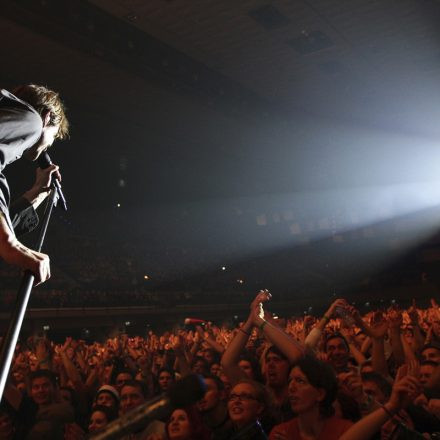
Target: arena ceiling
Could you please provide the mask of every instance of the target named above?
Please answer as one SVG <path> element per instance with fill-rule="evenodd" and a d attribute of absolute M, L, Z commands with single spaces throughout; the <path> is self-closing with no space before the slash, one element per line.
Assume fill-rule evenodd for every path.
<path fill-rule="evenodd" d="M 175 0 L 132 1 L 116 0 L 93 0 L 94 4 L 118 18 L 153 36 L 201 63 L 233 80 L 271 102 L 287 110 L 295 109 L 317 113 L 328 112 L 346 116 L 370 117 L 374 120 L 387 114 L 383 106 L 383 92 L 393 101 L 401 94 L 410 94 L 438 80 L 440 64 L 438 6 L 437 1 L 397 0 L 281 0 L 277 1 L 245 0 L 237 2 L 209 0 L 194 0 L 190 2 Z"/>
<path fill-rule="evenodd" d="M 142 72 L 144 78 L 166 75 L 176 88 L 186 86 L 193 90 L 208 88 L 212 94 L 229 94 L 235 83 L 265 100 L 285 111 L 296 110 L 342 117 L 357 117 L 364 121 L 394 121 L 410 116 L 412 108 L 429 103 L 433 84 L 437 84 L 440 66 L 439 33 L 439 2 L 435 0 L 355 0 L 295 0 L 274 1 L 244 0 L 237 2 L 206 0 L 183 1 L 179 0 L 102 0 L 59 2 L 53 1 L 7 0 L 5 5 L 3 26 L 9 37 L 2 53 L 23 51 L 26 46 L 31 49 L 24 60 L 31 61 L 37 57 L 36 68 L 42 62 L 53 68 L 55 58 L 44 52 L 64 51 L 67 55 L 57 54 L 66 70 L 77 73 L 78 63 L 87 63 L 85 54 L 117 64 L 128 73 Z M 83 87 L 103 79 L 98 68 L 85 64 L 89 77 L 78 76 Z M 21 57 L 3 73 L 13 80 L 21 73 L 14 64 L 24 65 Z M 57 79 L 64 88 L 74 88 L 70 74 Z M 33 44 L 29 44 L 24 30 L 17 25 L 46 36 L 32 36 Z M 73 57 L 67 54 L 62 44 L 79 49 Z M 389 116 L 389 111 L 399 112 L 396 116 Z"/>

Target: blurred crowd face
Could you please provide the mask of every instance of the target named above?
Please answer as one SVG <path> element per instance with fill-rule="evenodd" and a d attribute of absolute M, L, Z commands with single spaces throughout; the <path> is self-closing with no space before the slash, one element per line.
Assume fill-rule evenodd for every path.
<path fill-rule="evenodd" d="M 438 339 L 440 339 L 440 321 L 436 321 L 438 320 L 432 322 L 432 328 L 434 336 Z"/>
<path fill-rule="evenodd" d="M 153 362 L 158 369 L 163 368 L 165 365 L 165 356 L 162 354 L 157 353 L 154 355 Z"/>
<path fill-rule="evenodd" d="M 240 360 L 238 364 L 238 365 L 250 379 L 255 380 L 252 367 L 250 362 L 246 360 Z"/>
<path fill-rule="evenodd" d="M 88 363 L 89 367 L 93 369 L 93 368 L 97 367 L 100 363 L 100 361 L 98 357 L 97 356 L 93 356 L 89 359 Z"/>
<path fill-rule="evenodd" d="M 362 386 L 364 393 L 373 397 L 374 400 L 381 404 L 385 404 L 387 402 L 388 398 L 384 393 L 383 391 L 375 382 L 371 381 L 363 381 Z"/>
<path fill-rule="evenodd" d="M 15 383 L 25 382 L 25 374 L 21 371 L 16 370 L 16 371 L 13 372 L 13 376 Z"/>
<path fill-rule="evenodd" d="M 5 413 L 0 413 L 0 438 L 4 440 L 13 440 L 13 439 L 15 435 L 15 428 L 12 420 L 9 414 Z"/>
<path fill-rule="evenodd" d="M 265 369 L 264 373 L 266 380 L 266 385 L 275 388 L 280 388 L 286 386 L 288 382 L 288 379 L 290 366 L 288 361 L 275 353 L 269 352 L 265 359 Z"/>
<path fill-rule="evenodd" d="M 31 397 L 37 405 L 47 405 L 53 403 L 54 400 L 55 388 L 51 381 L 45 377 L 35 378 L 32 382 L 30 392 Z"/>
<path fill-rule="evenodd" d="M 217 363 L 213 363 L 210 367 L 210 373 L 213 375 L 219 376 L 221 372 L 221 365 Z"/>
<path fill-rule="evenodd" d="M 17 390 L 24 394 L 26 391 L 26 384 L 23 380 L 23 382 L 19 382 L 16 386 Z"/>
<path fill-rule="evenodd" d="M 29 355 L 29 366 L 31 371 L 36 371 L 39 367 L 39 365 L 37 357 L 33 354 L 33 353 Z"/>
<path fill-rule="evenodd" d="M 204 375 L 207 373 L 207 366 L 206 362 L 203 358 L 195 361 L 192 367 L 192 369 L 193 373 L 197 374 Z"/>
<path fill-rule="evenodd" d="M 439 349 L 432 347 L 431 347 L 424 349 L 421 354 L 422 360 L 426 361 L 427 360 L 435 362 L 440 364 L 440 350 L 437 350 Z"/>
<path fill-rule="evenodd" d="M 312 386 L 305 375 L 299 367 L 293 367 L 289 377 L 289 384 L 288 391 L 289 399 L 293 412 L 297 414 L 303 414 L 319 407 L 320 402 L 325 398 L 325 391 Z"/>
<path fill-rule="evenodd" d="M 129 385 L 122 386 L 120 397 L 120 413 L 124 414 L 137 407 L 145 402 L 145 398 L 140 389 L 137 387 Z"/>
<path fill-rule="evenodd" d="M 240 428 L 255 422 L 261 415 L 264 409 L 263 404 L 258 400 L 257 391 L 252 384 L 246 383 L 240 383 L 232 388 L 228 401 L 228 410 L 229 416 L 233 423 L 239 428 Z"/>
<path fill-rule="evenodd" d="M 96 404 L 104 406 L 115 409 L 117 408 L 117 403 L 114 397 L 110 392 L 106 391 L 101 391 L 96 399 Z"/>
<path fill-rule="evenodd" d="M 197 406 L 200 412 L 208 412 L 216 408 L 221 402 L 223 393 L 218 389 L 218 386 L 214 379 L 209 378 L 205 378 L 206 391 L 204 397 L 198 401 Z"/>
<path fill-rule="evenodd" d="M 230 392 L 231 388 L 231 384 L 227 376 L 221 371 L 220 370 L 219 377 L 223 384 L 223 387 L 222 396 L 228 396 Z"/>
<path fill-rule="evenodd" d="M 106 414 L 100 411 L 93 411 L 91 415 L 88 428 L 88 432 L 91 433 L 95 433 L 101 430 L 108 424 L 108 420 Z"/>
<path fill-rule="evenodd" d="M 208 363 L 208 364 L 212 364 L 213 363 L 215 359 L 213 351 L 209 349 L 205 349 L 202 354 L 202 355 Z"/>
<path fill-rule="evenodd" d="M 69 346 L 66 350 L 66 354 L 69 359 L 72 360 L 74 358 L 75 352 L 73 348 Z"/>
<path fill-rule="evenodd" d="M 167 371 L 162 371 L 159 375 L 158 380 L 159 386 L 162 392 L 163 391 L 167 391 L 173 381 L 173 378 L 171 374 Z"/>
<path fill-rule="evenodd" d="M 340 371 L 348 366 L 349 355 L 349 351 L 347 346 L 345 342 L 342 338 L 336 337 L 328 340 L 326 347 L 327 358 L 329 362 L 334 368 L 336 371 Z"/>
<path fill-rule="evenodd" d="M 422 386 L 424 390 L 430 389 L 434 386 L 433 379 L 433 375 L 435 371 L 438 367 L 436 367 L 433 365 L 421 365 L 420 368 L 420 372 L 419 379 Z"/>
<path fill-rule="evenodd" d="M 168 426 L 168 438 L 171 440 L 187 440 L 191 439 L 191 428 L 189 420 L 187 414 L 184 410 L 180 409 L 176 409 L 172 414 Z"/>
<path fill-rule="evenodd" d="M 122 372 L 117 375 L 115 380 L 115 384 L 118 391 L 120 394 L 122 388 L 127 381 L 133 380 L 133 379 L 132 375 L 128 373 Z"/>

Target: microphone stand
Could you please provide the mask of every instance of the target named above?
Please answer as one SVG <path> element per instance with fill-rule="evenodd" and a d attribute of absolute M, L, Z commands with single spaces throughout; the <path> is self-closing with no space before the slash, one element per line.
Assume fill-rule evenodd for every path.
<path fill-rule="evenodd" d="M 168 417 L 171 412 L 169 399 L 163 396 L 159 396 L 133 409 L 123 416 L 110 422 L 99 432 L 87 438 L 91 440 L 114 440 L 119 439 L 123 436 L 131 433 L 137 429 L 143 429 L 154 419 L 164 419 Z"/>
<path fill-rule="evenodd" d="M 33 273 L 29 271 L 25 271 L 17 295 L 14 307 L 7 331 L 3 339 L 0 351 L 0 401 L 2 400 L 3 394 L 8 376 L 12 360 L 19 335 L 28 303 L 33 285 L 35 277 Z M 57 189 L 53 187 L 47 199 L 45 208 L 44 215 L 39 237 L 36 246 L 36 250 L 40 252 L 44 241 L 51 214 L 54 206 L 56 206 L 59 197 Z"/>
<path fill-rule="evenodd" d="M 167 393 L 156 397 L 133 409 L 119 418 L 111 422 L 98 432 L 87 438 L 91 440 L 114 440 L 119 439 L 124 435 L 143 429 L 154 420 L 163 420 L 167 419 L 175 408 L 182 408 L 194 404 L 204 396 L 206 389 L 202 377 L 192 374 L 181 379 L 174 384 Z"/>

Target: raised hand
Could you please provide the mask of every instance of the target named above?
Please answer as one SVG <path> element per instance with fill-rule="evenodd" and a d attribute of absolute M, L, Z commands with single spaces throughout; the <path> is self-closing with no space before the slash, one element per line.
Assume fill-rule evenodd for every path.
<path fill-rule="evenodd" d="M 325 314 L 325 316 L 329 319 L 336 317 L 336 315 L 338 308 L 346 310 L 349 306 L 345 299 L 340 298 L 338 299 L 337 299 L 331 304 L 329 308 Z"/>
<path fill-rule="evenodd" d="M 261 304 L 270 300 L 272 296 L 268 289 L 261 289 L 257 294 L 250 306 L 251 311 L 253 311 L 257 305 Z"/>
<path fill-rule="evenodd" d="M 418 312 L 415 299 L 414 298 L 411 306 L 407 311 L 409 317 L 412 325 L 417 325 L 419 324 L 419 312 Z"/>
<path fill-rule="evenodd" d="M 67 349 L 67 348 L 71 346 L 72 341 L 72 337 L 66 337 L 65 342 L 61 348 L 61 352 L 65 352 Z"/>
<path fill-rule="evenodd" d="M 51 351 L 48 340 L 44 338 L 42 338 L 37 341 L 35 349 L 35 354 L 38 361 L 40 365 L 45 364 L 46 367 L 50 364 L 52 355 L 51 356 Z"/>
<path fill-rule="evenodd" d="M 400 329 L 403 323 L 402 311 L 399 309 L 393 308 L 389 310 L 388 315 L 388 320 L 390 328 L 397 330 L 401 330 Z"/>
<path fill-rule="evenodd" d="M 256 297 L 252 302 L 250 308 L 250 318 L 255 326 L 259 326 L 263 322 L 265 321 L 265 314 L 263 306 L 263 303 L 269 301 L 272 296 L 268 290 L 264 289 L 259 292 Z"/>
<path fill-rule="evenodd" d="M 396 412 L 409 406 L 422 392 L 422 388 L 418 379 L 413 376 L 407 375 L 402 378 L 396 379 L 393 387 L 391 396 L 389 400 L 386 405 L 387 409 L 391 412 Z"/>
<path fill-rule="evenodd" d="M 303 323 L 303 327 L 298 330 L 302 330 L 302 328 L 309 328 L 313 326 L 313 323 L 314 325 L 316 321 L 315 317 L 314 317 L 310 315 L 306 315 L 304 318 Z M 295 325 L 297 325 L 297 321 L 296 320 Z M 300 324 L 299 322 L 298 324 Z"/>
<path fill-rule="evenodd" d="M 184 345 L 182 335 L 176 335 L 171 341 L 171 346 L 174 351 L 180 353 L 182 353 L 184 349 Z"/>
<path fill-rule="evenodd" d="M 352 329 L 353 331 L 353 327 L 351 327 L 341 326 L 339 330 L 339 331 L 346 340 L 351 343 L 354 339 Z"/>
<path fill-rule="evenodd" d="M 388 329 L 389 324 L 385 319 L 381 311 L 374 313 L 370 326 L 365 328 L 366 333 L 373 338 L 380 339 L 384 337 Z"/>

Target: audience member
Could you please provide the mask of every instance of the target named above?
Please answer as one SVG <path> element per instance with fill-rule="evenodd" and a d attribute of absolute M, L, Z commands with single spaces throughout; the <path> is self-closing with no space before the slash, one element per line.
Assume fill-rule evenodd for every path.
<path fill-rule="evenodd" d="M 292 440 L 300 440 L 306 438 L 324 439 L 328 440 L 339 439 L 344 432 L 353 424 L 349 421 L 335 417 L 333 404 L 336 398 L 338 386 L 335 374 L 331 366 L 310 356 L 306 356 L 298 361 L 290 372 L 289 395 L 290 404 L 295 415 L 291 420 L 274 427 L 270 434 L 270 439 L 285 438 Z"/>
<path fill-rule="evenodd" d="M 321 319 L 306 316 L 284 320 L 274 318 L 267 310 L 271 296 L 268 291 L 260 291 L 251 303 L 248 318 L 235 329 L 210 323 L 195 330 L 184 328 L 159 334 L 151 330 L 145 337 L 121 335 L 102 341 L 86 342 L 67 337 L 65 344 L 57 344 L 44 337 L 32 338 L 17 346 L 0 414 L 0 433 L 2 438 L 36 438 L 44 435 L 54 439 L 79 440 L 105 426 L 117 411 L 124 416 L 153 397 L 169 390 L 170 385 L 193 370 L 204 374 L 207 390 L 194 408 L 180 408 L 167 420 L 152 422 L 125 439 L 159 440 L 184 438 L 241 439 L 260 439 L 270 432 L 270 438 L 283 440 L 299 438 L 333 439 L 396 438 L 408 429 L 429 435 L 440 430 L 440 347 L 434 322 L 439 319 L 440 310 L 435 300 L 427 310 L 414 305 L 407 309 L 371 310 L 364 316 L 344 299 L 335 300 Z"/>

